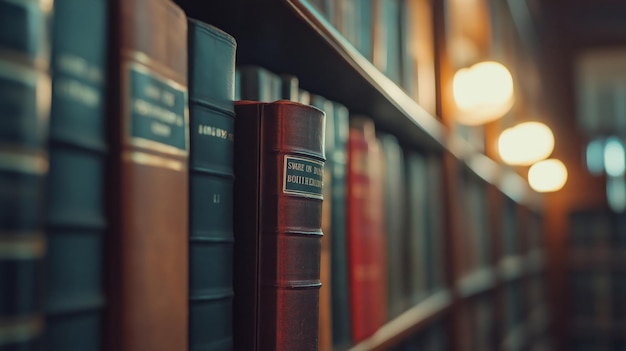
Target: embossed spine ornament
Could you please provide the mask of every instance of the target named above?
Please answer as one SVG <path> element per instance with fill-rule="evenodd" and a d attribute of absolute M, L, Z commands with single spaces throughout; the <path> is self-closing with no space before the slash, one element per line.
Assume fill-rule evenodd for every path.
<path fill-rule="evenodd" d="M 282 100 L 270 103 L 244 101 L 236 102 L 235 128 L 237 132 L 235 143 L 235 261 L 234 284 L 235 291 L 234 310 L 235 328 L 234 332 L 235 350 L 289 350 L 312 351 L 317 349 L 320 276 L 321 226 L 324 154 L 324 138 L 325 114 L 319 109 L 298 103 Z"/>

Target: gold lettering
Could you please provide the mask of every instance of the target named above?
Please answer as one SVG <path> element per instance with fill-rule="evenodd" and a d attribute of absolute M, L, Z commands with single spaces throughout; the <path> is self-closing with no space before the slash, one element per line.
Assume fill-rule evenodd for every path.
<path fill-rule="evenodd" d="M 148 97 L 154 100 L 158 100 L 161 94 L 161 92 L 159 88 L 153 85 L 146 85 L 145 88 L 144 94 Z"/>
<path fill-rule="evenodd" d="M 90 63 L 82 58 L 71 54 L 63 53 L 57 56 L 58 66 L 59 70 L 65 73 L 86 79 L 86 80 L 97 83 L 102 81 L 103 74 L 99 67 Z"/>
<path fill-rule="evenodd" d="M 101 102 L 99 91 L 75 79 L 68 79 L 58 78 L 55 83 L 55 93 L 67 98 L 91 107 L 99 106 Z"/>
<path fill-rule="evenodd" d="M 162 93 L 161 100 L 165 105 L 170 106 L 174 106 L 175 102 L 175 96 L 172 92 L 164 91 Z"/>
<path fill-rule="evenodd" d="M 171 135 L 171 129 L 169 126 L 155 121 L 155 122 L 151 123 L 150 128 L 152 133 L 159 136 L 168 137 Z"/>

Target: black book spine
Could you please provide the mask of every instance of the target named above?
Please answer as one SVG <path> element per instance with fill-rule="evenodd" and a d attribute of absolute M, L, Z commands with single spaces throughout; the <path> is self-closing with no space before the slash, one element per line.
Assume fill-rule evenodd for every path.
<path fill-rule="evenodd" d="M 41 263 L 45 253 L 45 236 L 42 204 L 48 167 L 48 158 L 46 149 L 50 103 L 49 47 L 48 26 L 51 10 L 46 1 L 20 1 L 0 0 L 0 116 L 0 207 L 0 350 L 40 350 L 40 335 L 43 327 L 41 299 L 42 267 Z"/>
<path fill-rule="evenodd" d="M 233 103 L 236 42 L 231 36 L 210 25 L 190 19 L 188 29 L 189 34 L 190 130 L 190 215 L 190 297 L 189 349 L 196 351 L 233 350 L 232 330 L 233 276 L 233 189 L 234 107 Z"/>
<path fill-rule="evenodd" d="M 106 191 L 105 170 L 107 147 L 105 140 L 105 103 L 107 23 L 107 6 L 105 0 L 55 0 L 54 5 L 54 19 L 51 64 L 53 76 L 50 121 L 50 163 L 46 202 L 46 224 L 48 239 L 48 250 L 45 261 L 45 314 L 46 328 L 44 336 L 46 350 L 81 351 L 101 350 L 102 342 L 101 332 L 105 300 L 103 280 L 104 243 L 107 226 L 104 201 Z"/>

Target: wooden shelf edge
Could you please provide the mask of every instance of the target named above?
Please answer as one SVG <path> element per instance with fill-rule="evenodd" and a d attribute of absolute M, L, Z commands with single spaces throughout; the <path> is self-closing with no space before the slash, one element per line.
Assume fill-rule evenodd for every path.
<path fill-rule="evenodd" d="M 459 296 L 464 299 L 469 298 L 478 294 L 485 292 L 494 288 L 496 284 L 496 273 L 494 269 L 490 267 L 486 267 L 477 270 L 460 279 L 456 287 Z"/>
<path fill-rule="evenodd" d="M 451 306 L 452 298 L 449 291 L 444 290 L 435 293 L 394 319 L 382 326 L 377 332 L 367 339 L 353 346 L 349 351 L 372 351 L 385 349 L 401 341 L 409 335 L 414 332 L 433 318 L 445 312 Z"/>
<path fill-rule="evenodd" d="M 444 126 L 438 119 L 423 108 L 400 87 L 377 68 L 366 58 L 320 14 L 305 0 L 284 0 L 293 11 L 305 21 L 329 44 L 342 56 L 346 59 L 355 70 L 374 87 L 402 114 L 410 120 L 416 127 L 421 129 L 431 140 L 441 148 L 446 148 L 446 131 Z"/>

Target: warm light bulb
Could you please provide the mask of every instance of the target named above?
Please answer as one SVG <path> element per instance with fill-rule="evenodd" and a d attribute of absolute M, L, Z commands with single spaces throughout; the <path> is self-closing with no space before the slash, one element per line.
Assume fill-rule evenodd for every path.
<path fill-rule="evenodd" d="M 487 61 L 476 64 L 468 68 L 460 69 L 455 75 L 453 81 L 453 92 L 455 101 L 459 111 L 456 118 L 459 123 L 469 125 L 478 125 L 493 121 L 501 117 L 509 111 L 513 104 L 513 82 L 511 74 L 506 67 L 499 63 L 492 61 Z"/>
<path fill-rule="evenodd" d="M 552 153 L 555 143 L 553 134 L 550 128 L 544 124 L 539 122 L 524 122 L 502 132 L 498 140 L 498 148 L 500 156 L 505 163 L 512 165 L 518 165 L 527 166 L 546 158 Z"/>
<path fill-rule="evenodd" d="M 561 189 L 566 183 L 568 175 L 565 165 L 559 159 L 548 159 L 536 163 L 531 166 L 528 172 L 528 180 L 531 187 L 538 192 L 553 192 Z"/>

